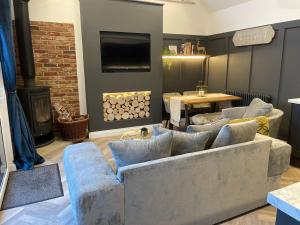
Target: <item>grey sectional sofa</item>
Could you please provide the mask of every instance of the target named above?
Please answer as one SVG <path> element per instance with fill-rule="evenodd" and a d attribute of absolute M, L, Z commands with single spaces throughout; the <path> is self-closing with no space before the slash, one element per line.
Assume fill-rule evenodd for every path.
<path fill-rule="evenodd" d="M 71 199 L 71 204 L 75 219 L 78 225 L 211 225 L 264 205 L 266 204 L 267 193 L 278 188 L 281 174 L 288 168 L 291 151 L 291 147 L 284 142 L 257 134 L 255 141 L 225 147 L 181 155 L 133 165 L 120 168 L 116 176 L 99 149 L 93 143 L 83 143 L 67 147 L 64 154 L 64 163 Z"/>

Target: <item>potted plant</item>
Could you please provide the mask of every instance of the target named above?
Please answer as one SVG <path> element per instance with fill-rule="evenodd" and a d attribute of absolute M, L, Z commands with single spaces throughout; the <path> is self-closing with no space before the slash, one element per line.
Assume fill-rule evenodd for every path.
<path fill-rule="evenodd" d="M 167 59 L 163 58 L 163 66 L 167 68 L 169 70 L 171 69 L 172 63 L 172 59 Z M 164 56 L 168 56 L 175 55 L 174 53 L 173 55 L 171 51 L 170 51 L 168 47 L 167 47 L 163 49 L 163 51 L 162 55 Z"/>

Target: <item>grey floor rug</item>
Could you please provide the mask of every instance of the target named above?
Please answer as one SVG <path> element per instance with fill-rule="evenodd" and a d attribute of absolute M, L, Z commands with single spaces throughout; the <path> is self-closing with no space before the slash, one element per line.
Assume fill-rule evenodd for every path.
<path fill-rule="evenodd" d="M 58 164 L 54 164 L 35 168 L 34 170 L 10 172 L 8 182 L 6 189 L 2 206 L 2 210 L 8 209 L 47 200 L 63 196 L 64 195 L 61 180 Z"/>

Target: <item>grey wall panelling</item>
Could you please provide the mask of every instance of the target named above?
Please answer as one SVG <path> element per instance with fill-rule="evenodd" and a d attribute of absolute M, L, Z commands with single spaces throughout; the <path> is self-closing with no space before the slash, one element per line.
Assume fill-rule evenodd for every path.
<path fill-rule="evenodd" d="M 210 93 L 211 92 L 222 92 L 226 91 L 227 80 L 227 76 L 228 52 L 228 38 L 214 38 L 216 39 L 212 39 L 207 42 L 207 49 L 208 53 L 210 56 L 208 65 L 207 78 Z"/>
<path fill-rule="evenodd" d="M 278 102 L 279 86 L 281 70 L 281 66 L 283 46 L 284 34 L 284 30 L 277 31 L 274 39 L 272 43 L 268 45 L 263 45 L 253 46 L 253 57 L 251 62 L 252 74 L 250 81 L 250 90 L 253 92 L 267 94 L 271 95 L 273 100 L 273 104 L 277 105 Z"/>
<path fill-rule="evenodd" d="M 229 50 L 227 78 L 227 89 L 229 90 L 233 90 L 248 91 L 249 89 L 249 78 L 251 69 L 250 65 L 252 51 L 252 47 L 251 46 L 241 47 L 236 47 L 233 45 L 232 38 L 230 38 L 229 41 Z"/>
<path fill-rule="evenodd" d="M 291 106 L 287 102 L 289 98 L 293 98 L 300 97 L 300 29 L 300 20 L 276 24 L 272 24 L 277 33 L 272 43 L 265 45 L 260 45 L 244 47 L 235 47 L 232 42 L 233 32 L 209 36 L 206 41 L 208 52 L 211 56 L 209 60 L 208 81 L 210 91 L 223 91 L 233 89 L 272 95 L 273 100 L 273 104 L 285 112 L 280 133 L 281 138 L 286 139 L 288 135 L 289 124 L 291 111 Z"/>

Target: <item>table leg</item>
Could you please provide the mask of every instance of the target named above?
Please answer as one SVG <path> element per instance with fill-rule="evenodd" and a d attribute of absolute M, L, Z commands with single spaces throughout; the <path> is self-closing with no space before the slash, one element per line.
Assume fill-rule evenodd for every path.
<path fill-rule="evenodd" d="M 213 113 L 217 111 L 217 104 L 218 103 L 215 102 L 211 103 L 212 107 L 212 109 Z"/>
<path fill-rule="evenodd" d="M 190 124 L 189 117 L 189 105 L 185 104 L 185 114 L 186 122 L 186 126 L 187 128 Z"/>

